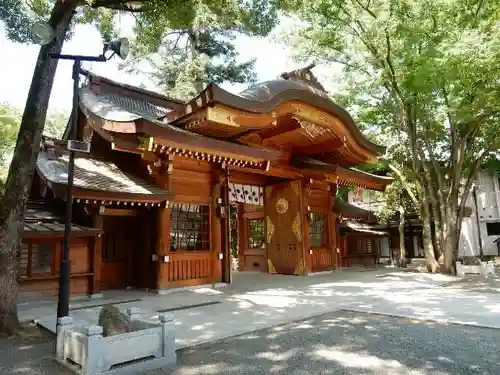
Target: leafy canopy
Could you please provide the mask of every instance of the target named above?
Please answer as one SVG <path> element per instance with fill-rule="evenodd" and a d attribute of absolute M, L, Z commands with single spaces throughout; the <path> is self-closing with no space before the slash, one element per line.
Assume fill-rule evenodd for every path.
<path fill-rule="evenodd" d="M 255 81 L 254 60 L 239 62 L 233 39 L 238 35 L 265 36 L 270 32 L 277 22 L 277 4 L 271 1 L 263 0 L 240 1 L 236 0 L 224 0 L 226 1 L 186 2 L 177 19 L 172 19 L 167 16 L 167 4 L 154 3 L 152 13 L 146 12 L 137 15 L 135 32 L 136 38 L 132 51 L 135 58 L 124 64 L 124 69 L 148 74 L 156 84 L 160 86 L 167 95 L 181 99 L 187 99 L 194 96 L 209 82 L 221 83 L 225 82 L 240 83 Z"/>
<path fill-rule="evenodd" d="M 21 121 L 22 111 L 15 107 L 5 103 L 0 103 L 0 196 L 2 190 L 3 182 L 6 177 L 8 168 L 17 137 Z M 59 138 L 62 136 L 68 120 L 68 116 L 66 113 L 54 111 L 48 114 L 44 130 L 44 134 L 51 137 Z"/>
<path fill-rule="evenodd" d="M 391 0 L 363 1 L 311 0 L 290 3 L 291 8 L 307 23 L 285 39 L 295 48 L 297 56 L 305 56 L 342 67 L 340 74 L 344 83 L 337 100 L 346 105 L 360 123 L 389 147 L 389 156 L 410 166 L 415 179 L 425 166 L 413 165 L 415 159 L 439 161 L 442 172 L 450 171 L 453 164 L 459 163 L 461 177 L 469 177 L 478 158 L 484 158 L 499 145 L 500 79 L 500 8 L 493 6 L 491 2 L 454 0 L 420 1 Z"/>
<path fill-rule="evenodd" d="M 125 70 L 149 74 L 156 84 L 162 87 L 166 94 L 184 99 L 194 95 L 206 84 L 210 82 L 220 83 L 228 81 L 235 83 L 251 82 L 255 80 L 254 67 L 254 60 L 240 62 L 233 41 L 236 35 L 266 36 L 277 23 L 278 2 L 272 0 L 142 0 L 141 12 L 134 12 L 135 22 L 135 39 L 132 45 L 132 58 L 124 64 Z M 30 30 L 35 21 L 46 18 L 54 4 L 54 0 L 6 0 L 0 3 L 0 18 L 5 24 L 6 33 L 11 40 L 24 43 L 31 43 L 32 39 Z M 111 40 L 117 36 L 115 17 L 120 12 L 115 9 L 120 5 L 120 0 L 73 0 L 79 5 L 72 24 L 91 24 L 97 27 L 105 40 Z M 69 29 L 66 39 L 71 38 L 73 29 Z"/>

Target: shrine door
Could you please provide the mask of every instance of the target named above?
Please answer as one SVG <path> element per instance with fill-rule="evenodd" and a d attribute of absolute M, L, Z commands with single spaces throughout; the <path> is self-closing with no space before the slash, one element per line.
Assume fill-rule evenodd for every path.
<path fill-rule="evenodd" d="M 301 181 L 289 181 L 281 183 L 267 186 L 265 190 L 266 237 L 266 248 L 268 272 L 273 273 L 296 275 L 302 275 L 305 271 L 302 226 L 302 219 L 303 217 L 301 199 Z"/>

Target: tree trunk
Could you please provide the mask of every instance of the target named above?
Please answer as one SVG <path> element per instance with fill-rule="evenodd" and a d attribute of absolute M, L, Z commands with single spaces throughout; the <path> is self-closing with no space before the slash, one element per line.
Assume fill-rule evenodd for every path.
<path fill-rule="evenodd" d="M 456 215 L 447 215 L 446 220 L 445 235 L 443 253 L 444 253 L 444 257 L 443 272 L 453 275 L 457 274 L 456 273 L 456 268 L 455 261 L 456 263 L 458 249 L 457 228 Z"/>
<path fill-rule="evenodd" d="M 440 269 L 440 264 L 436 261 L 433 243 L 431 223 L 431 218 L 429 206 L 426 201 L 426 196 L 424 192 L 422 195 L 421 209 L 422 223 L 422 230 L 424 247 L 424 251 L 427 267 L 430 272 L 435 273 Z"/>
<path fill-rule="evenodd" d="M 54 30 L 55 38 L 53 42 L 40 48 L 18 135 L 17 141 L 8 175 L 3 203 L 0 208 L 0 333 L 14 334 L 19 327 L 17 312 L 17 304 L 20 245 L 23 231 L 24 217 L 44 126 L 51 92 L 58 61 L 49 57 L 49 53 L 60 53 L 73 16 L 73 12 L 77 5 L 77 0 L 56 1 L 52 10 L 49 21 Z"/>
<path fill-rule="evenodd" d="M 400 267 L 406 267 L 407 265 L 406 249 L 405 244 L 405 211 L 403 206 L 400 206 L 399 209 L 399 216 L 400 214 L 398 230 L 399 234 L 399 242 L 400 248 L 399 259 L 399 263 Z"/>

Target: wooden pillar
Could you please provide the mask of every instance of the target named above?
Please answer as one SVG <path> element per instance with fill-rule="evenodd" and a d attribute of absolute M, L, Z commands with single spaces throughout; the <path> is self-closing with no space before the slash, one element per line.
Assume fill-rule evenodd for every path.
<path fill-rule="evenodd" d="M 101 292 L 101 277 L 102 255 L 102 251 L 103 233 L 99 233 L 98 236 L 94 237 L 92 256 L 92 270 L 93 276 L 90 290 L 90 294 L 97 294 Z M 96 212 L 93 216 L 93 227 L 102 230 L 103 228 L 103 216 Z"/>
<path fill-rule="evenodd" d="M 161 207 L 157 212 L 157 229 L 156 260 L 151 259 L 151 262 L 156 262 L 156 267 L 153 268 L 156 270 L 157 288 L 159 290 L 169 288 L 169 262 L 163 262 L 162 257 L 169 253 L 170 245 L 170 209 L 167 207 Z"/>
<path fill-rule="evenodd" d="M 157 263 L 152 267 L 156 272 L 156 284 L 158 290 L 169 288 L 169 267 L 172 259 L 169 259 L 167 263 L 163 261 L 163 257 L 168 255 L 170 251 L 170 210 L 167 201 L 164 206 L 159 208 L 156 214 L 156 231 L 155 231 L 157 238 L 155 256 L 156 259 L 151 259 L 151 262 Z M 161 181 L 160 185 L 171 194 L 172 188 L 172 180 L 171 176 L 173 172 L 173 164 L 174 156 L 168 153 L 163 161 L 161 171 L 157 178 L 157 182 Z"/>
<path fill-rule="evenodd" d="M 212 201 L 210 217 L 211 239 L 212 263 L 212 273 L 214 282 L 218 282 L 222 280 L 222 262 L 219 258 L 219 254 L 222 252 L 221 237 L 222 232 L 221 219 L 221 214 L 220 205 L 218 201 L 221 196 L 221 187 L 223 179 L 221 175 L 222 171 L 219 167 L 215 167 L 212 176 Z"/>
<path fill-rule="evenodd" d="M 237 208 L 237 218 L 238 224 L 237 228 L 238 238 L 238 251 L 239 267 L 241 271 L 246 267 L 245 260 L 245 252 L 248 246 L 249 241 L 248 234 L 248 228 L 247 221 L 244 214 L 245 212 L 245 207 L 243 203 L 238 203 Z"/>
<path fill-rule="evenodd" d="M 311 195 L 313 179 L 310 179 L 302 183 L 302 198 L 303 224 L 302 222 L 303 230 L 303 254 L 305 265 L 305 274 L 309 273 L 313 271 L 313 257 L 311 253 L 312 249 L 310 248 L 312 247 L 310 239 L 310 226 L 309 222 L 310 208 L 309 196 Z"/>
<path fill-rule="evenodd" d="M 335 200 L 335 190 L 333 186 L 329 184 L 328 189 L 328 202 L 327 225 L 326 229 L 328 234 L 328 247 L 332 261 L 332 265 L 331 269 L 335 268 L 337 267 L 336 256 L 336 240 L 337 236 L 336 229 L 336 215 L 333 209 L 334 204 Z"/>
<path fill-rule="evenodd" d="M 346 267 L 347 265 L 347 260 L 346 256 L 348 255 L 348 237 L 347 232 L 344 236 L 344 246 L 342 250 L 340 255 L 341 257 L 341 267 Z"/>
<path fill-rule="evenodd" d="M 230 213 L 229 190 L 229 171 L 226 165 L 222 165 L 222 169 L 220 191 L 220 198 L 221 196 L 225 214 L 221 218 L 221 253 L 223 254 L 222 265 L 222 282 L 230 284 L 231 282 L 231 242 L 230 235 L 231 237 L 230 224 Z"/>

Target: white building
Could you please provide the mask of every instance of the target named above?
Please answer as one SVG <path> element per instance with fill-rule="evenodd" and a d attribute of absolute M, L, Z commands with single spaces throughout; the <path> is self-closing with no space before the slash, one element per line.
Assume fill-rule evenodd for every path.
<path fill-rule="evenodd" d="M 499 175 L 483 171 L 479 173 L 476 183 L 477 209 L 477 214 L 472 192 L 469 196 L 466 205 L 472 213 L 469 217 L 464 218 L 462 224 L 461 236 L 459 246 L 459 257 L 466 256 L 480 256 L 480 243 L 482 244 L 483 254 L 489 256 L 499 254 L 497 245 L 494 241 L 500 237 L 500 196 Z"/>

